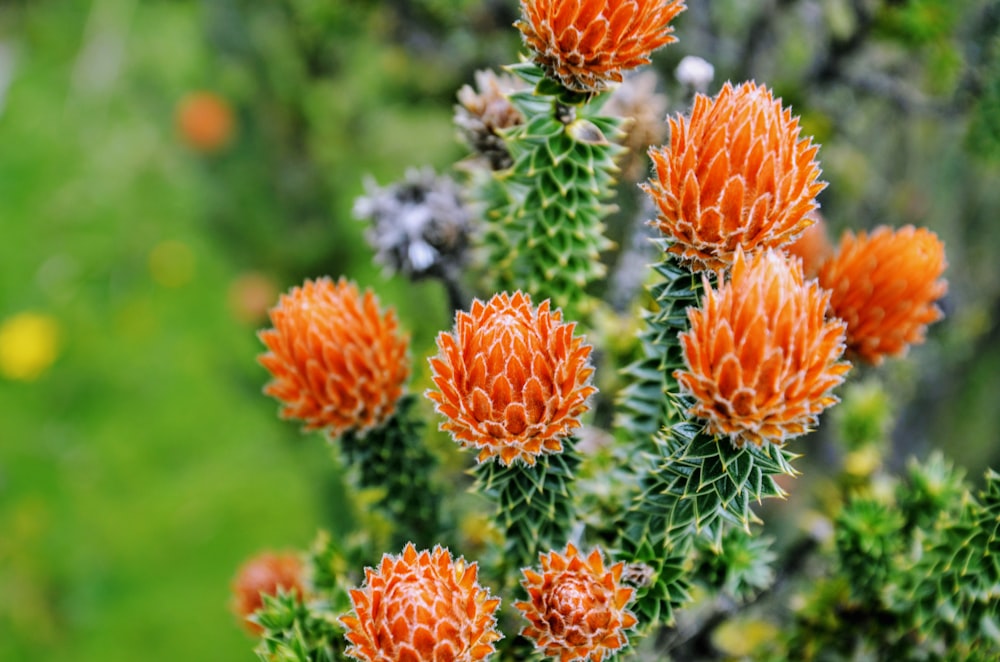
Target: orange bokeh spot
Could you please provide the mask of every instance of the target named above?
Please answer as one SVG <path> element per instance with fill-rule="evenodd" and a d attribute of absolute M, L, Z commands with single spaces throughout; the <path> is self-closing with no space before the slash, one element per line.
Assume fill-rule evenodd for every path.
<path fill-rule="evenodd" d="M 185 143 L 197 151 L 205 153 L 215 153 L 228 146 L 234 136 L 236 127 L 234 115 L 230 103 L 213 92 L 202 91 L 189 94 L 178 103 L 176 110 L 176 124 L 178 132 Z"/>

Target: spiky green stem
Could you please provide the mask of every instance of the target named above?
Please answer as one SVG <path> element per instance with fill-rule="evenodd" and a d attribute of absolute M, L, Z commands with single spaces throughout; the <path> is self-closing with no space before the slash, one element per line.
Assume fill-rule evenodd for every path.
<path fill-rule="evenodd" d="M 433 480 L 437 459 L 422 442 L 422 422 L 414 411 L 415 397 L 407 394 L 397 403 L 397 412 L 381 427 L 370 431 L 362 437 L 352 432 L 343 435 L 339 442 L 349 466 L 357 467 L 360 486 L 366 488 L 378 488 L 385 491 L 379 504 L 396 526 L 395 541 L 399 547 L 410 541 L 421 547 L 429 547 L 438 542 L 439 524 L 440 487 Z"/>
<path fill-rule="evenodd" d="M 673 425 L 656 440 L 662 452 L 658 464 L 642 478 L 641 491 L 626 514 L 620 542 L 621 558 L 631 562 L 649 563 L 660 557 L 674 560 L 667 566 L 671 573 L 665 576 L 655 576 L 649 587 L 637 592 L 637 608 L 645 615 L 656 616 L 669 624 L 674 609 L 686 600 L 686 581 L 672 571 L 690 552 L 695 537 L 704 537 L 720 547 L 726 527 L 737 526 L 749 532 L 750 523 L 758 521 L 751 508 L 751 503 L 785 494 L 774 480 L 775 475 L 794 475 L 790 462 L 795 457 L 785 449 L 775 446 L 754 446 L 734 447 L 729 440 L 706 434 L 700 424 L 684 422 Z"/>
<path fill-rule="evenodd" d="M 640 337 L 644 357 L 623 369 L 629 384 L 620 392 L 617 425 L 646 452 L 655 451 L 654 435 L 672 421 L 682 420 L 684 415 L 670 395 L 678 393 L 677 382 L 673 375 L 674 371 L 684 367 L 682 350 L 678 335 L 688 328 L 687 308 L 698 306 L 703 288 L 702 281 L 699 276 L 683 266 L 670 254 L 652 267 L 658 281 L 649 288 L 656 306 L 655 311 L 645 313 L 646 328 Z M 664 252 L 670 242 L 662 239 L 655 241 Z"/>
<path fill-rule="evenodd" d="M 571 489 L 579 459 L 574 447 L 576 442 L 572 436 L 562 439 L 563 449 L 561 453 L 541 455 L 531 467 L 518 462 L 507 467 L 493 460 L 476 466 L 476 490 L 495 500 L 497 507 L 497 521 L 505 533 L 505 545 L 499 573 L 509 585 L 516 584 L 516 577 L 521 568 L 536 565 L 539 553 L 561 548 L 565 545 L 574 520 Z"/>
<path fill-rule="evenodd" d="M 620 132 L 621 119 L 599 116 L 600 100 L 569 93 L 544 78 L 539 68 L 527 62 L 508 69 L 535 86 L 533 90 L 511 94 L 511 103 L 525 116 L 525 122 L 507 130 L 504 139 L 514 163 L 509 169 L 494 174 L 507 195 L 491 194 L 486 217 L 493 227 L 483 234 L 495 278 L 494 289 L 524 291 L 539 299 L 549 298 L 572 320 L 587 310 L 586 285 L 604 276 L 606 268 L 600 261 L 600 253 L 613 245 L 604 235 L 602 219 L 614 209 L 603 202 L 610 196 L 617 168 L 613 160 L 624 149 L 610 141 Z"/>

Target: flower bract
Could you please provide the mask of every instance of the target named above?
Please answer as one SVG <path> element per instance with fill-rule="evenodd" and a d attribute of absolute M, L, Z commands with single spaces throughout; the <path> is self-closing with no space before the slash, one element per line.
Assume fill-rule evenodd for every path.
<path fill-rule="evenodd" d="M 408 338 L 399 331 L 395 314 L 391 309 L 383 313 L 374 294 L 370 290 L 361 294 L 354 283 L 341 279 L 336 283 L 327 277 L 303 283 L 280 297 L 279 304 L 269 312 L 273 328 L 259 332 L 259 337 L 268 349 L 258 360 L 274 376 L 263 391 L 282 402 L 281 417 L 304 421 L 306 430 L 325 430 L 332 439 L 351 429 L 362 434 L 384 423 L 394 412 L 409 373 L 407 357 Z"/>
<path fill-rule="evenodd" d="M 598 92 L 606 88 L 609 83 L 622 81 L 622 72 L 649 63 L 651 52 L 676 40 L 670 22 L 686 7 L 681 0 L 521 0 L 522 17 L 516 24 L 521 31 L 526 45 L 531 49 L 534 61 L 552 78 L 558 80 L 566 89 L 577 92 Z"/>
<path fill-rule="evenodd" d="M 529 622 L 520 634 L 534 642 L 538 650 L 550 658 L 566 662 L 574 660 L 590 660 L 598 662 L 628 645 L 626 631 L 637 623 L 637 619 L 626 607 L 635 590 L 621 585 L 623 561 L 606 569 L 601 551 L 596 547 L 588 556 L 582 556 L 574 545 L 568 544 L 563 554 L 555 551 L 540 555 L 540 572 L 526 568 L 521 583 L 528 593 L 528 600 L 514 603 Z"/>
<path fill-rule="evenodd" d="M 453 560 L 449 551 L 440 547 L 418 552 L 411 542 L 399 556 L 384 555 L 378 569 L 366 568 L 365 586 L 350 591 L 354 613 L 340 618 L 347 631 L 346 636 L 350 644 L 346 651 L 349 656 L 367 662 L 424 662 L 429 661 L 470 662 L 487 659 L 495 650 L 494 642 L 503 637 L 496 629 L 495 613 L 500 603 L 500 598 L 491 598 L 488 590 L 477 584 L 478 565 L 474 563 L 468 564 L 461 558 Z"/>
<path fill-rule="evenodd" d="M 668 251 L 689 262 L 694 269 L 720 270 L 730 267 L 738 248 L 747 253 L 780 246 L 797 238 L 813 221 L 808 214 L 818 206 L 815 197 L 825 187 L 816 158 L 818 147 L 800 136 L 799 120 L 765 87 L 748 82 L 734 88 L 728 82 L 714 99 L 697 94 L 690 116 L 670 118 L 670 145 L 649 150 L 657 172 L 644 188 L 658 206 L 658 218 L 653 222 L 672 242 Z"/>
<path fill-rule="evenodd" d="M 247 629 L 254 634 L 262 633 L 262 627 L 247 619 L 263 606 L 263 595 L 276 595 L 281 589 L 287 593 L 295 593 L 301 600 L 305 595 L 304 579 L 304 564 L 296 554 L 264 552 L 247 561 L 238 571 L 232 586 L 234 597 L 234 611 L 242 618 Z"/>
<path fill-rule="evenodd" d="M 495 456 L 506 466 L 518 459 L 532 466 L 539 454 L 562 451 L 562 438 L 581 425 L 579 418 L 587 407 L 587 398 L 597 390 L 590 384 L 593 370 L 588 360 L 592 347 L 574 335 L 575 323 L 563 323 L 560 311 L 551 311 L 548 299 L 535 309 L 528 295 L 517 291 L 513 296 L 503 293 L 495 295 L 489 302 L 475 301 L 469 313 L 457 313 L 454 333 L 440 333 L 437 339 L 438 355 L 430 359 L 436 390 L 427 390 L 427 397 L 436 403 L 436 410 L 447 418 L 440 428 L 450 432 L 458 443 L 480 450 L 479 462 Z"/>
<path fill-rule="evenodd" d="M 947 266 L 943 244 L 935 234 L 926 229 L 907 226 L 895 231 L 882 225 L 871 233 L 845 233 L 835 255 L 823 264 L 818 277 L 821 285 L 831 291 L 831 312 L 847 323 L 847 345 L 850 353 L 869 363 L 880 364 L 884 357 L 902 355 L 910 346 L 924 341 L 928 325 L 940 319 L 944 315 L 936 303 L 947 292 L 947 282 L 940 277 Z"/>
<path fill-rule="evenodd" d="M 838 401 L 831 390 L 842 382 L 851 364 L 840 359 L 845 349 L 843 321 L 824 319 L 830 295 L 814 281 L 805 282 L 799 262 L 771 249 L 748 259 L 738 249 L 730 280 L 713 290 L 707 282 L 701 307 L 688 309 L 690 330 L 680 335 L 686 369 L 675 372 L 682 392 L 693 400 L 689 412 L 705 421 L 709 433 L 728 436 L 735 445 L 779 443 L 809 431 L 822 411 Z"/>

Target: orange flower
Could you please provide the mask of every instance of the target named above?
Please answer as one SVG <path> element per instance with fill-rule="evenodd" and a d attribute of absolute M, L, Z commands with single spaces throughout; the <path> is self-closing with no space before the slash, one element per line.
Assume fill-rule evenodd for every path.
<path fill-rule="evenodd" d="M 943 244 L 933 232 L 906 226 L 894 232 L 882 225 L 869 236 L 863 231 L 856 237 L 850 232 L 845 233 L 836 254 L 822 266 L 819 275 L 820 285 L 832 291 L 831 312 L 847 322 L 847 344 L 849 352 L 870 363 L 880 364 L 885 356 L 902 355 L 910 345 L 924 342 L 927 326 L 941 318 L 943 313 L 934 303 L 947 292 L 947 282 L 940 277 L 947 266 Z"/>
<path fill-rule="evenodd" d="M 521 0 L 522 18 L 515 24 L 522 32 L 525 43 L 533 51 L 533 59 L 551 78 L 558 79 L 566 89 L 578 92 L 600 92 L 611 82 L 621 82 L 623 71 L 649 63 L 651 52 L 676 40 L 669 23 L 686 7 L 681 0 Z"/>
<path fill-rule="evenodd" d="M 818 206 L 814 198 L 827 184 L 818 180 L 821 171 L 815 159 L 819 147 L 800 137 L 799 121 L 765 88 L 749 82 L 735 88 L 728 82 L 713 100 L 697 94 L 690 117 L 670 118 L 670 145 L 649 150 L 657 172 L 644 188 L 658 206 L 658 217 L 653 223 L 674 242 L 667 250 L 691 262 L 694 268 L 717 270 L 731 267 L 737 247 L 749 253 L 770 247 L 778 247 L 795 239 L 813 222 L 808 213 Z"/>
<path fill-rule="evenodd" d="M 528 295 L 517 291 L 512 298 L 505 293 L 496 295 L 487 303 L 475 300 L 470 313 L 457 313 L 454 334 L 440 333 L 437 339 L 439 354 L 430 359 L 436 391 L 428 390 L 426 395 L 448 420 L 440 425 L 461 445 L 480 449 L 478 462 L 497 456 L 505 466 L 519 459 L 532 466 L 538 455 L 562 451 L 561 438 L 580 425 L 579 417 L 587 408 L 586 399 L 597 390 L 590 383 L 593 370 L 588 361 L 592 347 L 573 335 L 575 323 L 561 323 L 561 312 L 550 312 L 548 299 L 535 310 Z"/>
<path fill-rule="evenodd" d="M 795 241 L 783 247 L 785 252 L 802 260 L 804 274 L 806 278 L 816 278 L 822 265 L 833 253 L 833 247 L 828 235 L 826 223 L 818 211 L 813 210 L 810 215 L 814 221 Z"/>
<path fill-rule="evenodd" d="M 189 146 L 198 151 L 205 153 L 217 152 L 229 144 L 235 131 L 235 121 L 229 103 L 212 92 L 195 92 L 184 97 L 178 105 L 176 112 L 176 123 L 179 134 Z"/>
<path fill-rule="evenodd" d="M 356 285 L 342 278 L 335 284 L 327 277 L 291 289 L 269 313 L 274 328 L 260 332 L 259 337 L 270 351 L 257 359 L 275 377 L 263 391 L 283 402 L 281 417 L 304 420 L 306 430 L 325 429 L 332 439 L 349 430 L 363 433 L 384 423 L 394 412 L 408 375 L 407 351 L 409 339 L 398 331 L 396 316 L 392 310 L 382 313 L 375 295 L 369 290 L 361 296 Z"/>
<path fill-rule="evenodd" d="M 839 320 L 823 320 L 831 296 L 814 281 L 805 282 L 799 262 L 771 249 L 757 254 L 749 262 L 738 248 L 730 281 L 713 291 L 706 282 L 701 309 L 689 308 L 690 330 L 680 335 L 687 370 L 674 372 L 683 392 L 695 401 L 688 413 L 706 420 L 707 432 L 730 437 L 734 445 L 776 443 L 807 433 L 821 412 L 839 400 L 830 391 L 843 381 L 851 364 L 840 360 L 844 350 L 845 324 Z"/>
<path fill-rule="evenodd" d="M 347 630 L 346 637 L 351 644 L 345 652 L 353 658 L 367 662 L 410 662 L 439 661 L 468 662 L 485 659 L 495 651 L 494 642 L 502 638 L 496 627 L 495 613 L 500 603 L 500 598 L 491 598 L 489 592 L 477 583 L 477 563 L 466 564 L 463 558 L 453 561 L 448 550 L 436 546 L 432 552 L 418 552 L 410 542 L 399 556 L 384 555 L 379 569 L 365 568 L 366 586 L 349 591 L 355 614 L 339 618 Z"/>
<path fill-rule="evenodd" d="M 554 552 L 540 555 L 541 573 L 525 568 L 521 584 L 528 591 L 529 600 L 514 603 L 530 623 L 520 633 L 535 642 L 537 649 L 547 656 L 566 662 L 573 660 L 589 660 L 600 662 L 606 654 L 612 655 L 629 644 L 625 631 L 637 623 L 636 617 L 625 608 L 635 589 L 620 586 L 624 563 L 620 562 L 606 570 L 601 552 L 596 548 L 584 559 L 573 544 L 568 544 L 564 554 Z"/>
<path fill-rule="evenodd" d="M 259 634 L 263 632 L 263 628 L 247 619 L 263 606 L 263 595 L 276 595 L 280 589 L 288 593 L 295 593 L 301 601 L 305 593 L 303 577 L 305 567 L 298 555 L 265 552 L 249 560 L 240 568 L 232 585 L 234 597 L 234 610 L 252 634 Z"/>

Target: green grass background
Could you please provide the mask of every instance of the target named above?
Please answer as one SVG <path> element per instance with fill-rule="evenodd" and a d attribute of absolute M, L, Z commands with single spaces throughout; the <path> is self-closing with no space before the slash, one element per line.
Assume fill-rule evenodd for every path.
<path fill-rule="evenodd" d="M 263 548 L 304 548 L 320 526 L 337 526 L 336 482 L 326 445 L 276 418 L 277 405 L 259 392 L 267 376 L 256 364 L 256 327 L 237 321 L 226 302 L 231 281 L 256 262 L 254 253 L 232 249 L 205 219 L 214 203 L 240 196 L 243 207 L 268 210 L 277 226 L 283 222 L 264 189 L 219 190 L 214 172 L 229 167 L 186 150 L 174 134 L 174 105 L 189 90 L 212 85 L 218 70 L 204 35 L 203 10 L 196 2 L 99 1 L 32 3 L 0 13 L 0 38 L 14 58 L 14 78 L 0 112 L 0 319 L 27 310 L 53 316 L 61 330 L 60 356 L 50 371 L 33 383 L 0 380 L 0 660 L 251 660 L 254 641 L 239 629 L 229 609 L 229 583 L 241 561 Z M 360 241 L 361 225 L 349 220 L 339 234 L 328 216 L 329 243 L 349 239 L 322 273 L 337 275 L 358 262 L 356 278 L 411 314 L 422 305 L 380 279 Z M 176 287 L 160 285 L 150 272 L 151 251 L 166 240 L 187 246 L 194 261 L 190 280 Z M 358 168 L 343 188 L 360 193 L 362 174 L 382 163 L 419 162 L 420 140 L 409 147 L 358 154 L 349 144 L 326 144 L 354 160 Z M 453 146 L 447 107 L 430 117 L 417 110 L 394 130 Z M 443 306 L 417 317 L 416 340 L 425 345 L 446 314 Z M 293 282 L 286 272 L 271 272 L 282 290 Z M 347 218 L 350 196 L 334 211 Z"/>

